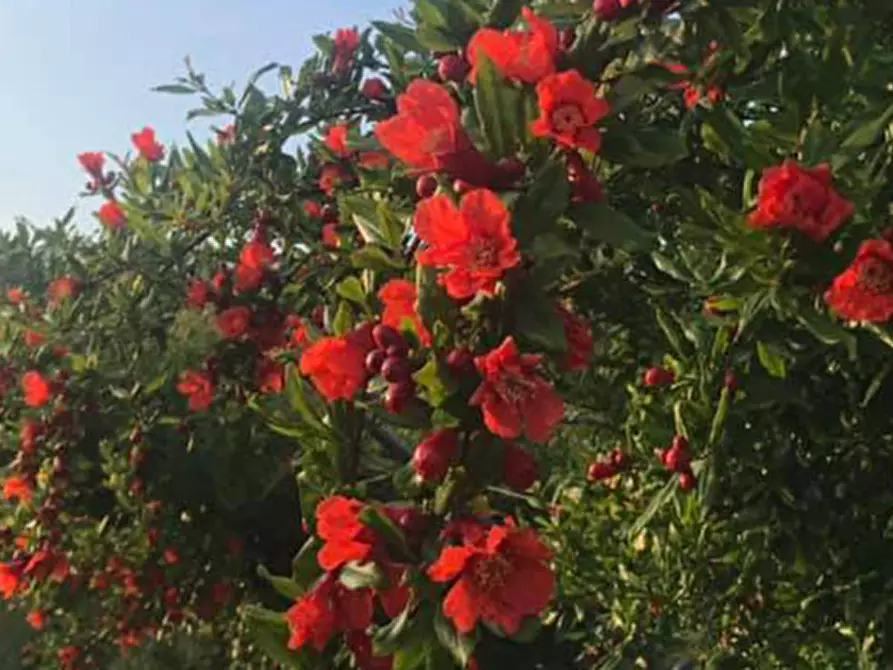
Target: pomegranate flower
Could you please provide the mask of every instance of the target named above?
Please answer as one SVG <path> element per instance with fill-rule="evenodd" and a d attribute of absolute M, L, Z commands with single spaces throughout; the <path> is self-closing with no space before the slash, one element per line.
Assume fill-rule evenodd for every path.
<path fill-rule="evenodd" d="M 207 411 L 213 402 L 214 390 L 213 382 L 209 375 L 205 372 L 188 370 L 182 373 L 177 388 L 178 392 L 189 399 L 189 409 L 195 412 Z"/>
<path fill-rule="evenodd" d="M 498 627 L 510 635 L 517 633 L 526 617 L 539 615 L 554 597 L 556 579 L 547 564 L 552 554 L 532 530 L 506 526 L 492 526 L 483 541 L 466 543 L 461 546 L 445 548 L 428 570 L 428 575 L 434 582 L 454 582 L 443 604 L 443 613 L 452 620 L 460 633 L 467 634 L 472 632 L 480 620 Z"/>
<path fill-rule="evenodd" d="M 105 158 L 103 153 L 99 152 L 86 152 L 78 155 L 78 160 L 82 168 L 91 176 L 97 179 L 102 179 L 104 162 Z"/>
<path fill-rule="evenodd" d="M 52 396 L 50 383 L 38 371 L 27 371 L 22 378 L 22 387 L 25 394 L 25 402 L 28 407 L 37 408 L 43 407 L 50 402 Z"/>
<path fill-rule="evenodd" d="M 371 558 L 376 547 L 376 537 L 373 531 L 361 523 L 359 516 L 365 507 L 361 501 L 341 496 L 332 496 L 318 505 L 316 510 L 317 534 L 325 542 L 317 557 L 320 567 L 327 571 L 334 571 L 351 561 L 367 561 Z"/>
<path fill-rule="evenodd" d="M 372 622 L 374 604 L 372 591 L 367 588 L 349 590 L 339 582 L 337 575 L 333 573 L 325 576 L 311 591 L 300 598 L 285 614 L 290 633 L 288 649 L 301 649 L 308 645 L 321 652 L 335 634 L 365 630 Z"/>
<path fill-rule="evenodd" d="M 351 152 L 348 145 L 348 126 L 345 124 L 340 124 L 331 128 L 328 132 L 324 140 L 325 146 L 336 156 L 342 158 L 349 156 Z"/>
<path fill-rule="evenodd" d="M 448 269 L 440 279 L 450 297 L 461 300 L 474 297 L 478 293 L 493 294 L 505 271 L 518 265 L 521 259 L 516 239 L 512 235 L 510 214 L 501 199 L 493 192 L 481 189 L 470 192 L 464 196 L 458 209 L 447 195 L 431 197 L 420 203 L 415 218 L 416 233 L 429 247 L 417 255 L 420 265 Z"/>
<path fill-rule="evenodd" d="M 849 268 L 835 279 L 831 287 L 825 294 L 825 300 L 834 312 L 844 319 L 869 323 L 882 324 L 893 319 L 893 246 L 886 240 L 876 239 L 863 242 L 854 261 Z"/>
<path fill-rule="evenodd" d="M 165 151 L 163 145 L 157 142 L 154 129 L 147 126 L 140 131 L 132 134 L 131 138 L 134 146 L 142 157 L 150 162 L 157 162 L 163 159 Z"/>
<path fill-rule="evenodd" d="M 360 36 L 359 31 L 354 27 L 349 29 L 337 29 L 334 40 L 334 55 L 332 68 L 332 72 L 336 77 L 340 78 L 346 75 L 353 59 L 360 46 Z"/>
<path fill-rule="evenodd" d="M 378 295 L 384 306 L 382 317 L 382 323 L 402 331 L 408 321 L 416 332 L 422 345 L 430 346 L 432 342 L 432 335 L 423 324 L 417 311 L 418 291 L 416 285 L 408 280 L 400 279 L 391 279 L 379 290 Z"/>
<path fill-rule="evenodd" d="M 348 337 L 327 337 L 319 340 L 306 349 L 302 355 L 300 365 L 302 374 L 311 378 L 317 390 L 330 402 L 338 400 L 351 400 L 367 383 L 367 374 L 365 366 L 365 356 L 369 351 Z"/>
<path fill-rule="evenodd" d="M 105 227 L 111 230 L 118 230 L 124 227 L 127 221 L 125 213 L 119 204 L 115 201 L 108 201 L 101 206 L 97 214 L 100 221 Z"/>
<path fill-rule="evenodd" d="M 472 80 L 476 79 L 476 72 L 482 56 L 487 57 L 506 78 L 534 85 L 544 77 L 554 73 L 556 69 L 556 59 L 559 49 L 558 31 L 549 21 L 536 16 L 532 10 L 524 6 L 522 10 L 523 17 L 530 27 L 529 31 L 509 30 L 502 32 L 489 28 L 480 29 L 472 38 L 468 47 L 468 55 L 472 68 Z"/>
<path fill-rule="evenodd" d="M 597 96 L 592 82 L 586 79 L 575 69 L 545 77 L 537 86 L 537 93 L 540 116 L 530 128 L 536 137 L 549 137 L 565 148 L 570 149 L 584 149 L 596 153 L 601 145 L 601 136 L 595 125 L 611 111 L 607 101 Z"/>
<path fill-rule="evenodd" d="M 545 443 L 550 439 L 556 427 L 564 419 L 564 402 L 549 382 L 536 373 L 542 359 L 539 355 L 520 354 L 513 338 L 509 336 L 498 348 L 485 355 L 475 359 L 475 364 L 484 380 L 470 400 L 471 404 L 482 408 L 485 425 L 492 433 L 504 438 L 516 438 L 523 435 L 535 443 Z"/>

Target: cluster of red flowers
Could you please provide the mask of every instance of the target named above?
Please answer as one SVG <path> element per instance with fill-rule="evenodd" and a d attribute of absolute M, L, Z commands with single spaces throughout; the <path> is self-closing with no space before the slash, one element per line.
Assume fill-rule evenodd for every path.
<path fill-rule="evenodd" d="M 779 166 L 767 169 L 760 180 L 757 207 L 747 220 L 751 226 L 758 229 L 794 229 L 816 243 L 824 242 L 852 217 L 855 208 L 853 203 L 839 194 L 833 186 L 831 171 L 828 165 L 806 168 L 790 160 Z M 834 312 L 844 319 L 881 325 L 893 319 L 893 247 L 887 239 L 864 240 L 850 268 L 834 279 L 824 298 Z"/>

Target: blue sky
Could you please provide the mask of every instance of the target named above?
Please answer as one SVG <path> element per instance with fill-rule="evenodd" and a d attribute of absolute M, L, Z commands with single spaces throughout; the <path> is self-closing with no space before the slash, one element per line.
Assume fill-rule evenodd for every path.
<path fill-rule="evenodd" d="M 19 214 L 41 226 L 73 205 L 85 179 L 77 164 L 76 153 L 92 150 L 127 151 L 131 133 L 145 125 L 154 126 L 164 144 L 184 138 L 184 112 L 192 106 L 188 97 L 151 93 L 151 86 L 167 83 L 183 72 L 183 57 L 190 55 L 197 70 L 206 73 L 211 85 L 243 82 L 254 69 L 272 61 L 297 65 L 312 51 L 311 35 L 350 25 L 365 26 L 372 18 L 388 19 L 396 8 L 407 6 L 405 0 L 107 0 L 0 0 L 0 81 L 4 86 L 0 113 L 0 228 L 8 228 Z M 90 228 L 94 201 L 86 200 L 79 205 L 76 220 Z M 196 119 L 192 127 L 206 127 L 209 121 Z"/>

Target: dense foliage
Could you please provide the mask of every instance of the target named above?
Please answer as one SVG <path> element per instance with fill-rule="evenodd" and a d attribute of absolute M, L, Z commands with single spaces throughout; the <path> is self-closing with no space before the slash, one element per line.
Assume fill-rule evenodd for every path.
<path fill-rule="evenodd" d="M 0 463 L 0 596 L 40 633 L 22 652 L 26 667 L 201 667 L 396 670 L 467 668 L 884 668 L 893 666 L 893 489 L 893 381 L 893 248 L 889 222 L 893 189 L 893 9 L 869 0 L 596 0 L 594 4 L 564 0 L 417 0 L 405 17 L 315 38 L 319 51 L 298 70 L 276 64 L 258 70 L 242 93 L 212 90 L 194 69 L 159 91 L 201 98 L 190 118 L 221 117 L 212 142 L 164 148 L 149 127 L 133 134 L 134 155 L 80 154 L 101 234 L 78 233 L 71 213 L 48 229 L 20 228 L 0 238 Z M 276 73 L 281 93 L 261 87 Z"/>

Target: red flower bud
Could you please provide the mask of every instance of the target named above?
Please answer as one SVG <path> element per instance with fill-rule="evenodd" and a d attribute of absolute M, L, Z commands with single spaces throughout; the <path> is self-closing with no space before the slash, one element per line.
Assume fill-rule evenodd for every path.
<path fill-rule="evenodd" d="M 415 384 L 410 378 L 409 380 L 393 384 L 388 387 L 385 398 L 385 406 L 388 411 L 393 414 L 399 414 L 403 412 L 407 404 L 415 395 Z"/>
<path fill-rule="evenodd" d="M 675 380 L 675 374 L 671 371 L 661 367 L 651 367 L 645 373 L 643 379 L 645 386 L 652 387 L 666 386 L 672 384 Z"/>
<path fill-rule="evenodd" d="M 433 433 L 417 446 L 411 461 L 412 468 L 423 482 L 438 482 L 444 478 L 452 461 L 459 449 L 458 435 L 454 430 L 446 429 Z"/>
<path fill-rule="evenodd" d="M 438 75 L 442 81 L 462 82 L 466 77 L 468 73 L 469 67 L 466 61 L 456 54 L 448 54 L 440 59 L 438 66 Z"/>
<path fill-rule="evenodd" d="M 679 478 L 679 487 L 684 492 L 691 492 L 697 485 L 697 479 L 694 474 L 689 471 L 680 473 Z"/>
<path fill-rule="evenodd" d="M 381 372 L 386 356 L 385 352 L 380 349 L 375 349 L 368 354 L 365 360 L 366 371 L 371 375 L 377 375 Z"/>
<path fill-rule="evenodd" d="M 381 370 L 382 377 L 388 382 L 397 383 L 409 380 L 411 376 L 411 371 L 408 363 L 405 358 L 393 356 L 390 356 L 385 360 Z"/>
<path fill-rule="evenodd" d="M 385 351 L 389 346 L 398 345 L 404 342 L 403 336 L 396 329 L 391 326 L 379 324 L 372 329 L 372 338 L 377 347 Z"/>
<path fill-rule="evenodd" d="M 734 393 L 738 390 L 739 382 L 737 376 L 733 370 L 729 370 L 725 372 L 724 382 L 724 386 L 729 389 L 730 393 Z"/>
<path fill-rule="evenodd" d="M 587 477 L 590 482 L 599 482 L 611 478 L 617 474 L 616 468 L 611 463 L 599 461 L 591 464 L 588 470 Z"/>
<path fill-rule="evenodd" d="M 438 185 L 437 179 L 431 175 L 424 175 L 419 177 L 416 183 L 416 193 L 419 198 L 423 199 L 428 198 L 434 195 L 437 189 Z"/>
<path fill-rule="evenodd" d="M 602 21 L 611 21 L 617 19 L 620 15 L 622 9 L 620 0 L 594 0 L 593 7 L 593 12 L 598 19 Z"/>
<path fill-rule="evenodd" d="M 386 99 L 389 94 L 388 90 L 384 82 L 379 78 L 373 78 L 364 82 L 361 92 L 364 97 L 370 100 L 379 100 Z"/>

